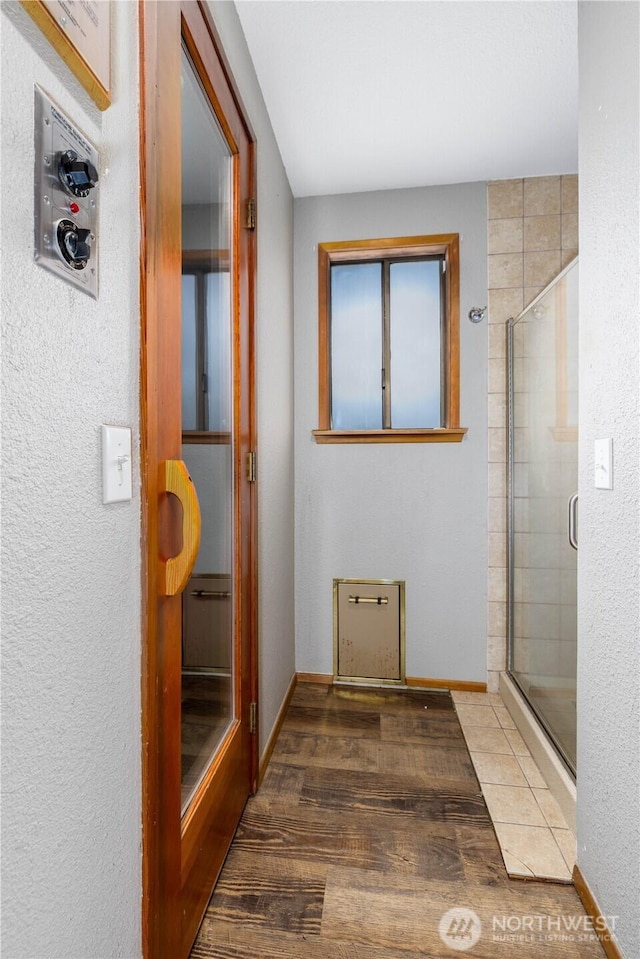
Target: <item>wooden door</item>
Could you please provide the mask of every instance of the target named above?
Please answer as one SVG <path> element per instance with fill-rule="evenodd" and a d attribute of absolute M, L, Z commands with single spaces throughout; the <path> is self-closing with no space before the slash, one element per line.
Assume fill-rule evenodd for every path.
<path fill-rule="evenodd" d="M 257 772 L 255 596 L 255 487 L 250 467 L 255 453 L 253 306 L 254 238 L 247 212 L 254 187 L 254 144 L 208 12 L 200 3 L 188 2 L 141 3 L 143 236 L 142 269 L 143 359 L 141 371 L 146 610 L 143 691 L 144 885 L 143 936 L 146 959 L 180 959 L 187 956 Z"/>

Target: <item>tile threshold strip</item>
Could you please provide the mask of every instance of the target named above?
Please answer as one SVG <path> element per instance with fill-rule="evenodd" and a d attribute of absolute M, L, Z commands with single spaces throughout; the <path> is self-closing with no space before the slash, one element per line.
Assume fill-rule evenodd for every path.
<path fill-rule="evenodd" d="M 575 863 L 575 839 L 537 766 L 498 694 L 469 692 L 452 690 L 451 695 L 496 834 L 507 873 L 512 878 L 542 880 L 570 884 Z"/>

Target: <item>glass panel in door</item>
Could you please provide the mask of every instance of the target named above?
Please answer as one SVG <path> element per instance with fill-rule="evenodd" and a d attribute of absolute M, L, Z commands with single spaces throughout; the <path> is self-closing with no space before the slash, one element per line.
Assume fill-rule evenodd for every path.
<path fill-rule="evenodd" d="M 182 56 L 182 285 L 182 455 L 196 487 L 202 514 L 201 544 L 194 571 L 183 594 L 182 617 L 181 780 L 183 814 L 190 803 L 234 717 L 233 676 L 233 580 L 234 558 L 233 535 L 233 366 L 231 324 L 230 254 L 232 163 L 230 150 L 190 61 L 184 50 Z"/>
<path fill-rule="evenodd" d="M 576 260 L 512 325 L 510 366 L 511 450 L 511 598 L 510 621 L 511 643 L 511 672 L 570 768 L 575 772 L 576 752 L 577 552 L 570 544 L 568 533 L 569 506 L 578 486 L 578 268 Z"/>

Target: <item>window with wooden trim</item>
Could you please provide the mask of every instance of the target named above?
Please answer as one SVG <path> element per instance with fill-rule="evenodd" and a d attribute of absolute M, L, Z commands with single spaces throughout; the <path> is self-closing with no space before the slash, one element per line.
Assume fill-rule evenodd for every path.
<path fill-rule="evenodd" d="M 459 426 L 459 247 L 457 234 L 327 243 L 318 246 L 319 290 L 319 428 L 313 431 L 317 442 L 459 442 L 467 430 Z"/>

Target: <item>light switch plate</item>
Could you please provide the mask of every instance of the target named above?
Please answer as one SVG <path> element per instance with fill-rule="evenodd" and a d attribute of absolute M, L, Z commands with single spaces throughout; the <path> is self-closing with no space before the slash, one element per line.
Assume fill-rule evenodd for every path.
<path fill-rule="evenodd" d="M 604 439 L 596 439 L 594 443 L 594 479 L 595 487 L 599 489 L 613 489 L 613 443 L 612 438 L 606 438 Z"/>
<path fill-rule="evenodd" d="M 102 462 L 103 484 L 103 505 L 132 499 L 132 472 L 131 453 L 132 445 L 131 428 L 102 425 Z"/>

